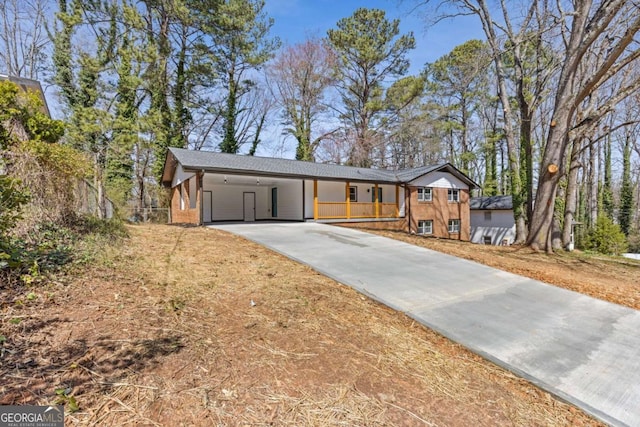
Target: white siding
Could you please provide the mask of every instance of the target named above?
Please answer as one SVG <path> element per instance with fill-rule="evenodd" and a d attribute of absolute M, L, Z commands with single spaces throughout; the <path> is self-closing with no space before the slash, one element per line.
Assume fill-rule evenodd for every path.
<path fill-rule="evenodd" d="M 278 188 L 277 189 L 277 215 L 276 219 L 289 220 L 302 220 L 302 181 L 294 180 L 283 180 L 271 188 Z M 271 189 L 269 191 L 269 199 L 271 199 Z M 313 200 L 313 188 L 310 194 Z M 269 207 L 271 207 L 271 200 L 269 200 Z M 311 205 L 313 210 L 313 202 L 312 200 Z M 271 215 L 270 209 L 268 214 Z"/>
<path fill-rule="evenodd" d="M 414 186 L 425 187 L 446 188 L 459 189 L 469 189 L 468 185 L 461 181 L 453 175 L 447 172 L 435 171 L 437 172 L 432 172 L 416 179 L 410 182 L 410 185 Z"/>
<path fill-rule="evenodd" d="M 184 171 L 184 170 L 180 164 L 178 164 L 172 181 L 172 188 L 180 184 L 190 178 L 194 176 L 195 174 L 191 172 L 188 173 Z"/>
<path fill-rule="evenodd" d="M 314 180 L 305 180 L 304 183 L 305 188 L 304 195 L 305 193 L 304 200 L 304 219 L 314 219 Z"/>
<path fill-rule="evenodd" d="M 493 245 L 500 245 L 506 239 L 509 245 L 515 241 L 515 222 L 512 210 L 471 210 L 470 223 L 471 221 L 471 242 L 480 244 L 484 243 L 484 236 L 491 236 Z M 491 221 L 485 219 L 485 212 L 491 212 Z"/>
<path fill-rule="evenodd" d="M 267 187 L 251 186 L 230 186 L 218 185 L 211 188 L 205 188 L 205 190 L 211 190 L 213 203 L 212 216 L 213 221 L 235 220 L 239 221 L 243 219 L 244 214 L 243 209 L 243 193 L 248 192 L 252 192 L 256 194 L 256 219 L 266 219 L 270 218 L 269 207 L 269 190 Z"/>
<path fill-rule="evenodd" d="M 318 202 L 344 202 L 346 199 L 346 187 L 344 182 L 336 182 L 318 181 Z M 312 200 L 313 198 L 313 188 L 312 190 Z"/>

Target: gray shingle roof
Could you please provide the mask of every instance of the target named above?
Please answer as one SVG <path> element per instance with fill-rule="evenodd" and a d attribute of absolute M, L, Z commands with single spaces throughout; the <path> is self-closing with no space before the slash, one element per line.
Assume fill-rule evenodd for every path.
<path fill-rule="evenodd" d="M 206 151 L 198 151 L 176 148 L 170 148 L 167 157 L 167 163 L 172 155 L 186 170 L 201 170 L 222 173 L 243 173 L 270 176 L 283 176 L 299 178 L 336 179 L 354 181 L 365 181 L 385 183 L 402 183 L 411 181 L 434 170 L 445 169 L 455 172 L 472 187 L 477 185 L 450 164 L 443 164 L 397 171 L 354 167 L 301 161 L 286 159 L 270 158 L 229 154 Z M 172 180 L 166 164 L 163 179 L 165 183 Z"/>
<path fill-rule="evenodd" d="M 473 210 L 509 210 L 513 209 L 512 196 L 501 195 L 499 196 L 494 196 L 472 197 L 470 201 L 470 208 Z"/>

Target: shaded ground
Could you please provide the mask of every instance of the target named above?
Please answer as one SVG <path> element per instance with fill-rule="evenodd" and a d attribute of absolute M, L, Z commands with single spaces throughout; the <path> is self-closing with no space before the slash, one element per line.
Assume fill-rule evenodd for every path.
<path fill-rule="evenodd" d="M 0 377 L 0 404 L 45 404 L 60 400 L 68 406 L 72 397 L 81 409 L 67 416 L 67 425 L 168 425 L 289 426 L 364 425 L 368 426 L 481 425 L 600 425 L 585 414 L 403 316 L 303 266 L 237 236 L 211 229 L 148 225 L 129 227 L 132 237 L 118 248 L 109 248 L 100 262 L 65 282 L 42 289 L 3 292 L 0 301 Z M 581 274 L 566 268 L 569 277 Z"/>

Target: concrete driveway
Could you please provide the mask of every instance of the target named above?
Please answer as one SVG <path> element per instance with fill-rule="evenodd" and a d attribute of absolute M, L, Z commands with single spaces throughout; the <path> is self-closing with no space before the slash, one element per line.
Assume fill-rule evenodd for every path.
<path fill-rule="evenodd" d="M 472 262 L 386 238 L 354 230 L 313 223 L 246 223 L 213 226 L 219 229 L 238 234 L 288 256 L 411 317 L 499 365 L 521 376 L 611 425 L 620 426 L 640 426 L 640 312 Z"/>

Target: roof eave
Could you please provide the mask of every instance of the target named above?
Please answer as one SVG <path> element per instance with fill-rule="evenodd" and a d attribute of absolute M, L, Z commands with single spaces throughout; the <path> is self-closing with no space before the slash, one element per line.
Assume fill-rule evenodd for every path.
<path fill-rule="evenodd" d="M 335 176 L 331 177 L 305 174 L 285 173 L 245 169 L 225 168 L 195 165 L 186 165 L 182 164 L 183 170 L 190 172 L 194 172 L 203 171 L 209 173 L 214 173 L 232 175 L 251 175 L 269 177 L 296 179 L 315 179 L 323 181 L 339 181 L 380 183 L 393 184 L 400 184 L 400 181 L 392 179 L 359 178 L 339 177 Z"/>

